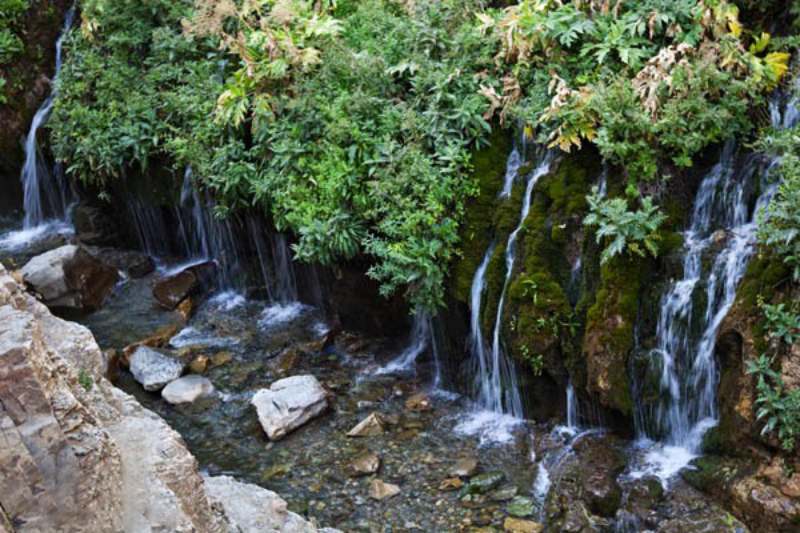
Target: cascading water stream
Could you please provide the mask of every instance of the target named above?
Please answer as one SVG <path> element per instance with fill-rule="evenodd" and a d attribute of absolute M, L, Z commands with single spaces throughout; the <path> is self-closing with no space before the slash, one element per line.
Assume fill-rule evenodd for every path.
<path fill-rule="evenodd" d="M 477 410 L 471 418 L 458 425 L 457 430 L 469 434 L 482 433 L 482 440 L 505 441 L 510 439 L 509 429 L 521 419 L 524 413 L 520 396 L 518 380 L 515 367 L 504 352 L 501 345 L 501 330 L 506 293 L 513 273 L 516 253 L 516 243 L 530 210 L 534 188 L 539 179 L 548 173 L 553 159 L 552 152 L 547 152 L 532 173 L 528 175 L 519 224 L 509 237 L 506 248 L 506 274 L 498 305 L 491 346 L 487 346 L 481 327 L 482 298 L 486 283 L 486 272 L 495 249 L 495 243 L 491 243 L 474 276 L 471 289 L 470 310 L 471 314 L 470 325 L 471 329 L 470 340 L 473 363 L 475 370 L 475 397 Z M 507 162 L 505 183 L 513 185 L 521 164 L 516 153 L 512 151 Z"/>
<path fill-rule="evenodd" d="M 554 153 L 547 151 L 528 178 L 518 226 L 509 237 L 505 252 L 506 274 L 498 305 L 493 332 L 491 358 L 488 365 L 483 366 L 489 369 L 489 373 L 480 376 L 481 389 L 479 401 L 485 408 L 497 412 L 506 413 L 518 418 L 523 417 L 523 412 L 516 373 L 513 364 L 504 353 L 501 342 L 503 314 L 508 287 L 513 276 L 516 257 L 516 247 L 519 235 L 529 214 L 533 198 L 533 191 L 540 178 L 549 173 Z"/>
<path fill-rule="evenodd" d="M 58 89 L 57 80 L 62 67 L 63 43 L 74 22 L 75 10 L 74 6 L 67 11 L 61 33 L 56 42 L 55 70 L 50 94 L 35 114 L 24 145 L 25 159 L 21 175 L 21 180 L 23 187 L 23 204 L 24 214 L 22 230 L 13 231 L 0 237 L 0 249 L 15 249 L 23 247 L 52 233 L 67 233 L 72 231 L 71 225 L 68 221 L 68 213 L 73 197 L 62 170 L 58 164 L 50 168 L 41 153 L 38 142 L 39 132 L 48 120 L 53 108 Z"/>
<path fill-rule="evenodd" d="M 387 364 L 375 372 L 379 375 L 414 372 L 417 358 L 432 345 L 433 333 L 433 327 L 431 317 L 423 311 L 418 310 L 414 313 L 414 317 L 410 340 L 409 344 L 400 354 Z"/>
<path fill-rule="evenodd" d="M 764 185 L 753 211 L 749 210 L 755 178 L 763 169 L 755 156 L 737 157 L 735 144 L 729 141 L 724 148 L 720 161 L 703 180 L 696 196 L 689 229 L 685 233 L 685 254 L 683 264 L 683 278 L 673 283 L 662 299 L 657 329 L 657 345 L 651 356 L 651 369 L 659 373 L 660 400 L 653 406 L 637 405 L 636 425 L 643 444 L 649 448 L 643 469 L 634 475 L 654 474 L 665 482 L 701 452 L 703 435 L 717 423 L 716 391 L 719 377 L 714 351 L 718 329 L 735 300 L 737 287 L 743 276 L 756 245 L 757 215 L 769 202 L 775 190 L 775 185 Z M 784 115 L 773 112 L 773 127 L 787 127 L 796 123 L 798 114 L 791 103 Z M 705 300 L 705 306 L 697 310 L 698 295 Z M 658 441 L 654 448 L 648 443 Z"/>
<path fill-rule="evenodd" d="M 70 192 L 58 168 L 50 170 L 41 155 L 38 143 L 38 134 L 41 127 L 45 125 L 52 111 L 58 90 L 58 77 L 62 68 L 63 43 L 73 24 L 75 12 L 74 5 L 66 13 L 62 31 L 56 43 L 56 53 L 55 72 L 53 77 L 51 93 L 35 114 L 25 144 L 25 160 L 21 176 L 24 193 L 24 215 L 23 228 L 28 230 L 44 224 L 49 216 L 59 220 L 65 220 L 70 199 Z"/>

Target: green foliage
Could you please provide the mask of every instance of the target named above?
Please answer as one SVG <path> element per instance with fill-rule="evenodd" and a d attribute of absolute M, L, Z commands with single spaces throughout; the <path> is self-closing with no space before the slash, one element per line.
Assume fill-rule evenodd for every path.
<path fill-rule="evenodd" d="M 785 264 L 792 269 L 794 281 L 800 281 L 800 154 L 800 140 L 797 127 L 781 131 L 770 131 L 761 138 L 758 145 L 762 151 L 769 153 L 776 157 L 776 165 L 771 172 L 773 179 L 780 180 L 777 191 L 766 210 L 759 215 L 759 225 L 758 236 L 761 244 L 771 249 L 781 257 Z"/>
<path fill-rule="evenodd" d="M 21 17 L 29 7 L 28 0 L 0 0 L 0 67 L 12 61 L 23 49 L 22 41 L 19 36 L 19 31 L 18 22 Z M 4 82 L 4 78 L 0 78 L 0 82 Z"/>
<path fill-rule="evenodd" d="M 84 369 L 80 369 L 78 376 L 78 382 L 87 392 L 91 390 L 93 386 L 93 380 L 90 374 Z"/>
<path fill-rule="evenodd" d="M 586 1 L 524 0 L 506 9 L 487 9 L 484 0 L 371 0 L 242 2 L 231 0 L 84 0 L 81 29 L 69 37 L 59 96 L 51 121 L 54 151 L 71 175 L 88 184 L 102 186 L 125 175 L 167 165 L 177 177 L 190 164 L 201 186 L 211 190 L 222 213 L 253 206 L 270 215 L 276 226 L 296 235 L 295 256 L 302 261 L 329 263 L 366 253 L 373 260 L 369 274 L 380 283 L 384 295 L 403 290 L 414 307 L 442 305 L 445 274 L 457 254 L 465 201 L 476 194 L 478 180 L 471 173 L 471 154 L 487 142 L 492 119 L 523 121 L 528 134 L 565 150 L 593 141 L 604 157 L 626 169 L 629 184 L 654 177 L 663 161 L 686 167 L 703 147 L 751 129 L 749 109 L 784 76 L 788 58 L 765 34 L 744 31 L 735 6 L 724 0 L 639 0 L 619 3 L 613 8 Z M 625 200 L 596 203 L 598 237 L 611 239 L 603 261 L 626 250 L 638 255 L 655 254 L 661 216 L 647 197 L 638 211 L 630 211 Z M 21 0 L 0 0 L 0 6 L 26 3 Z"/>
<path fill-rule="evenodd" d="M 788 309 L 785 303 L 773 304 L 766 304 L 762 299 L 759 304 L 767 321 L 769 336 L 790 345 L 800 339 L 800 317 L 794 309 Z"/>
<path fill-rule="evenodd" d="M 761 434 L 776 433 L 785 451 L 793 451 L 800 435 L 800 388 L 789 389 L 785 384 L 781 373 L 773 368 L 776 355 L 795 343 L 800 337 L 800 316 L 793 305 L 789 309 L 784 303 L 774 304 L 767 304 L 760 297 L 759 306 L 763 311 L 766 323 L 765 329 L 768 337 L 774 340 L 768 348 L 772 353 L 764 353 L 755 360 L 748 362 L 747 373 L 757 377 L 757 394 L 756 403 L 759 407 L 757 413 L 757 419 L 765 422 Z"/>
<path fill-rule="evenodd" d="M 650 197 L 642 197 L 640 209 L 632 211 L 626 198 L 605 198 L 599 192 L 598 188 L 594 187 L 591 195 L 587 196 L 590 213 L 584 218 L 584 225 L 588 227 L 597 226 L 596 237 L 598 243 L 605 241 L 606 245 L 601 255 L 601 264 L 605 264 L 614 257 L 628 251 L 644 258 L 648 254 L 656 258 L 658 254 L 658 243 L 661 237 L 658 230 L 667 217 L 653 203 Z"/>
<path fill-rule="evenodd" d="M 524 0 L 502 11 L 490 11 L 480 16 L 482 27 L 502 44 L 501 60 L 511 69 L 503 88 L 518 87 L 517 91 L 504 90 L 501 97 L 495 91 L 491 110 L 502 109 L 501 118 L 516 117 L 540 128 L 540 139 L 568 151 L 588 140 L 596 143 L 604 157 L 626 168 L 630 182 L 655 177 L 661 161 L 670 161 L 679 166 L 691 166 L 693 157 L 707 146 L 753 128 L 747 110 L 764 92 L 776 87 L 788 68 L 788 53 L 769 49 L 770 35 L 744 32 L 736 6 L 725 0 L 641 0 L 600 6 L 593 2 L 559 2 L 547 0 Z"/>
<path fill-rule="evenodd" d="M 772 368 L 773 358 L 766 355 L 762 355 L 757 359 L 748 363 L 748 373 L 757 376 L 757 394 L 756 403 L 759 407 L 757 413 L 757 419 L 763 421 L 762 435 L 775 432 L 785 451 L 792 451 L 800 434 L 800 389 L 789 390 L 785 387 L 781 374 Z"/>

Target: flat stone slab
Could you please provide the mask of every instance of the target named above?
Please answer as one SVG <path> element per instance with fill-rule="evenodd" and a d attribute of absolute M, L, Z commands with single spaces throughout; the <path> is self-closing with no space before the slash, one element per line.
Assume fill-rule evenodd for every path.
<path fill-rule="evenodd" d="M 315 377 L 311 375 L 299 375 L 279 380 L 273 383 L 269 389 L 261 389 L 252 398 L 251 403 L 256 409 L 260 424 L 270 440 L 279 440 L 290 432 L 306 423 L 326 410 L 328 406 L 327 399 L 327 394 Z"/>

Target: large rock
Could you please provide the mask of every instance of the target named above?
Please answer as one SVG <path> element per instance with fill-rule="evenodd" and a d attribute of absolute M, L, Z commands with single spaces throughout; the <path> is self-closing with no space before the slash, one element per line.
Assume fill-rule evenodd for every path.
<path fill-rule="evenodd" d="M 0 464 L 0 530 L 18 533 L 61 531 L 76 532 L 179 532 L 216 533 L 248 531 L 247 510 L 255 524 L 277 524 L 257 531 L 317 531 L 313 526 L 275 504 L 277 497 L 226 477 L 220 481 L 201 478 L 195 458 L 188 452 L 181 437 L 158 416 L 142 407 L 134 398 L 115 388 L 102 375 L 103 360 L 99 349 L 86 328 L 53 317 L 44 306 L 22 290 L 0 264 Z M 249 508 L 242 507 L 246 495 Z"/>
<path fill-rule="evenodd" d="M 185 299 L 201 291 L 211 280 L 216 270 L 216 265 L 212 262 L 205 262 L 188 267 L 177 273 L 157 281 L 153 288 L 153 295 L 157 302 L 166 309 L 173 310 Z"/>
<path fill-rule="evenodd" d="M 135 380 L 141 384 L 147 391 L 158 391 L 181 376 L 184 370 L 184 363 L 147 346 L 140 346 L 134 352 L 130 359 L 130 370 Z"/>
<path fill-rule="evenodd" d="M 318 529 L 298 515 L 288 511 L 286 502 L 275 493 L 255 485 L 239 482 L 229 476 L 205 477 L 206 490 L 212 502 L 223 509 L 229 521 L 229 531 L 242 533 L 284 532 L 311 533 L 319 531 L 323 533 L 336 533 L 337 530 L 326 528 Z"/>
<path fill-rule="evenodd" d="M 280 439 L 293 430 L 299 427 L 326 410 L 327 406 L 327 394 L 314 376 L 308 375 L 300 375 L 279 380 L 273 383 L 269 389 L 261 389 L 252 398 L 251 403 L 256 409 L 261 424 L 269 439 L 274 440 Z"/>
<path fill-rule="evenodd" d="M 171 404 L 190 403 L 200 398 L 210 396 L 214 393 L 214 388 L 211 382 L 207 378 L 196 375 L 188 375 L 171 382 L 162 390 L 161 394 L 164 399 Z"/>
<path fill-rule="evenodd" d="M 22 268 L 23 281 L 43 298 L 44 303 L 50 307 L 77 309 L 83 311 L 92 311 L 98 309 L 113 289 L 119 278 L 117 270 L 102 263 L 83 248 L 75 245 L 65 245 L 35 257 Z"/>

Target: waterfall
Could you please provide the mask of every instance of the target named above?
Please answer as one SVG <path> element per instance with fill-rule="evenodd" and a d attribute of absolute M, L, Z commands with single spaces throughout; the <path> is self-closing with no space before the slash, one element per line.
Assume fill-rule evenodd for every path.
<path fill-rule="evenodd" d="M 539 179 L 549 173 L 553 157 L 553 153 L 548 151 L 528 178 L 518 225 L 508 238 L 505 253 L 506 275 L 498 304 L 492 338 L 491 359 L 480 367 L 489 371 L 479 375 L 481 385 L 479 399 L 480 405 L 492 411 L 506 413 L 518 418 L 524 416 L 514 364 L 504 353 L 501 339 L 504 308 L 508 287 L 513 276 L 516 257 L 516 247 L 519 235 L 523 228 L 532 204 L 534 188 Z M 485 350 L 479 350 L 479 354 L 485 358 Z"/>
<path fill-rule="evenodd" d="M 548 173 L 553 157 L 552 152 L 547 152 L 527 179 L 526 188 L 518 226 L 509 237 L 505 252 L 506 274 L 498 305 L 491 346 L 487 345 L 482 332 L 481 317 L 487 270 L 495 249 L 495 243 L 490 244 L 473 278 L 470 299 L 470 345 L 475 376 L 475 397 L 477 410 L 471 417 L 458 425 L 456 430 L 466 434 L 480 433 L 482 441 L 504 442 L 511 439 L 510 429 L 524 416 L 515 364 L 504 352 L 501 345 L 501 332 L 506 293 L 513 274 L 518 236 L 530 211 L 534 187 L 540 178 Z M 513 185 L 521 164 L 513 150 L 507 162 L 505 183 Z"/>
<path fill-rule="evenodd" d="M 657 346 L 651 353 L 650 368 L 659 374 L 660 397 L 655 406 L 644 406 L 637 402 L 636 428 L 644 444 L 655 439 L 659 445 L 647 452 L 644 469 L 634 475 L 655 474 L 665 482 L 701 452 L 703 435 L 717 423 L 716 391 L 720 377 L 714 351 L 719 327 L 735 300 L 737 287 L 756 248 L 756 216 L 769 202 L 776 188 L 774 184 L 764 186 L 753 210 L 749 210 L 755 178 L 761 169 L 755 156 L 737 157 L 736 145 L 730 141 L 723 149 L 720 160 L 704 178 L 696 195 L 689 228 L 684 232 L 685 248 L 682 279 L 673 282 L 662 298 L 657 328 Z M 773 112 L 773 126 L 780 127 L 788 125 L 784 118 Z M 783 117 L 797 117 L 792 105 Z M 704 300 L 706 305 L 698 306 Z"/>
<path fill-rule="evenodd" d="M 192 261 L 216 261 L 218 268 L 217 279 L 218 287 L 224 291 L 241 291 L 243 279 L 239 247 L 231 218 L 221 219 L 213 214 L 214 204 L 209 198 L 204 198 L 193 184 L 193 173 L 191 167 L 186 167 L 179 206 L 176 210 L 179 234 L 182 242 L 184 255 Z"/>
<path fill-rule="evenodd" d="M 567 420 L 567 428 L 572 431 L 577 431 L 579 428 L 579 417 L 578 404 L 573 384 L 570 380 L 567 387 L 566 394 Z"/>
<path fill-rule="evenodd" d="M 433 344 L 433 327 L 431 318 L 425 311 L 417 310 L 414 314 L 413 326 L 408 346 L 396 357 L 386 365 L 376 371 L 378 375 L 386 374 L 407 373 L 414 371 L 417 358 Z"/>
<path fill-rule="evenodd" d="M 295 270 L 291 258 L 291 252 L 284 234 L 271 234 L 268 240 L 255 218 L 250 217 L 247 221 L 248 233 L 251 242 L 255 248 L 263 283 L 267 291 L 268 300 L 282 304 L 298 301 L 298 295 Z"/>
<path fill-rule="evenodd" d="M 38 143 L 38 134 L 41 127 L 45 125 L 52 111 L 58 88 L 58 78 L 62 64 L 63 43 L 74 22 L 75 10 L 74 6 L 67 11 L 61 33 L 56 43 L 56 61 L 51 93 L 35 114 L 25 142 L 25 160 L 21 175 L 24 194 L 24 214 L 23 229 L 28 230 L 44 224 L 50 216 L 62 220 L 66 218 L 68 205 L 71 199 L 71 193 L 67 185 L 60 167 L 50 169 L 42 157 Z"/>

